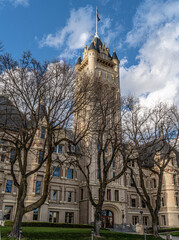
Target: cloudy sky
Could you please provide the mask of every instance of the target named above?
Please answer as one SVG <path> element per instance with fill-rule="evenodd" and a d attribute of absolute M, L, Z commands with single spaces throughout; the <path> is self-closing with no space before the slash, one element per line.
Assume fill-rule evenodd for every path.
<path fill-rule="evenodd" d="M 0 39 L 3 43 L 5 51 L 10 53 L 17 58 L 26 50 L 30 50 L 35 58 L 41 61 L 57 58 L 65 59 L 73 65 L 74 65 L 79 53 L 79 49 L 83 49 L 86 44 L 89 45 L 95 32 L 95 10 L 97 5 L 100 18 L 101 19 L 98 25 L 99 36 L 106 46 L 110 46 L 111 54 L 114 47 L 121 62 L 120 74 L 121 80 L 121 88 L 122 94 L 133 94 L 139 97 L 142 103 L 147 105 L 153 102 L 162 100 L 179 104 L 179 4 L 179 0 L 75 0 L 0 0 Z"/>

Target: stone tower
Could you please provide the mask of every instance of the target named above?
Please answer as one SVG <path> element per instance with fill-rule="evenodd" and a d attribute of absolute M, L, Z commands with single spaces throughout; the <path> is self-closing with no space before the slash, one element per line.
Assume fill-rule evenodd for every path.
<path fill-rule="evenodd" d="M 89 73 L 102 79 L 106 85 L 110 86 L 111 91 L 113 91 L 118 100 L 120 106 L 120 88 L 119 65 L 120 62 L 115 51 L 113 51 L 112 57 L 110 54 L 110 49 L 105 47 L 105 43 L 101 41 L 97 34 L 96 34 L 89 47 L 85 46 L 83 54 L 83 57 L 79 56 L 77 62 L 75 66 L 75 73 L 78 74 Z M 122 176 L 121 178 L 109 184 L 107 188 L 108 192 L 110 192 L 110 199 L 107 199 L 107 196 L 105 196 L 105 201 L 103 207 L 105 214 L 108 214 L 110 216 L 104 216 L 103 220 L 107 223 L 110 222 L 112 227 L 121 224 L 125 222 L 124 215 L 127 216 L 126 209 L 126 189 L 124 185 L 124 179 Z M 79 204 L 80 210 L 80 223 L 92 223 L 94 220 L 94 210 L 89 200 L 87 190 L 85 190 L 85 183 L 81 179 L 80 187 L 80 191 L 83 195 L 80 200 Z M 91 168 L 91 173 L 92 175 L 90 183 L 94 198 L 98 198 L 98 189 L 99 189 L 97 177 L 96 154 L 95 154 L 92 161 Z M 113 165 L 109 173 L 112 177 L 116 169 Z M 97 144 L 95 141 L 93 144 L 93 148 L 96 148 Z M 119 197 L 116 197 L 117 193 L 119 193 Z M 120 115 L 120 109 L 118 115 Z"/>

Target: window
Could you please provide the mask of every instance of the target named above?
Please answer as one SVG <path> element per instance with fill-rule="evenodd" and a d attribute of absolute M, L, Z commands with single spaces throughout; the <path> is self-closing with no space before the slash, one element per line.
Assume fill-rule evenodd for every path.
<path fill-rule="evenodd" d="M 41 129 L 41 133 L 40 137 L 41 139 L 45 139 L 45 128 L 43 126 Z"/>
<path fill-rule="evenodd" d="M 175 186 L 176 182 L 176 175 L 173 175 L 173 183 Z"/>
<path fill-rule="evenodd" d="M 131 205 L 132 207 L 136 207 L 136 200 L 137 199 L 133 198 L 131 200 Z"/>
<path fill-rule="evenodd" d="M 67 179 L 73 179 L 73 169 L 68 168 L 67 171 Z"/>
<path fill-rule="evenodd" d="M 97 169 L 97 178 L 99 181 L 99 169 Z"/>
<path fill-rule="evenodd" d="M 115 201 L 119 201 L 119 191 L 117 190 L 115 190 Z"/>
<path fill-rule="evenodd" d="M 53 170 L 53 176 L 55 177 L 59 177 L 60 168 L 59 167 L 55 167 L 54 165 Z"/>
<path fill-rule="evenodd" d="M 65 223 L 74 223 L 74 213 L 72 212 L 65 212 Z"/>
<path fill-rule="evenodd" d="M 63 150 L 63 146 L 62 145 L 58 145 L 58 153 L 61 154 L 62 154 Z"/>
<path fill-rule="evenodd" d="M 161 216 L 162 220 L 162 225 L 166 225 L 166 220 L 165 215 L 163 215 Z"/>
<path fill-rule="evenodd" d="M 72 198 L 72 192 L 67 192 L 67 201 L 70 202 L 71 202 Z"/>
<path fill-rule="evenodd" d="M 144 201 L 142 199 L 142 208 L 146 208 L 146 205 Z"/>
<path fill-rule="evenodd" d="M 113 171 L 113 177 L 115 177 L 115 171 Z"/>
<path fill-rule="evenodd" d="M 81 200 L 83 200 L 83 188 L 81 188 L 81 195 L 80 193 L 81 197 Z"/>
<path fill-rule="evenodd" d="M 112 166 L 114 169 L 115 165 L 115 159 L 113 159 L 112 162 Z"/>
<path fill-rule="evenodd" d="M 41 190 L 40 192 L 41 188 L 41 182 L 40 181 L 36 181 L 36 188 L 35 192 L 36 194 L 40 194 Z"/>
<path fill-rule="evenodd" d="M 147 216 L 143 216 L 143 225 L 148 226 L 148 217 Z"/>
<path fill-rule="evenodd" d="M 153 188 L 156 188 L 156 179 L 153 179 Z"/>
<path fill-rule="evenodd" d="M 56 212 L 50 211 L 49 214 L 49 222 L 53 222 L 54 223 L 58 222 L 58 212 Z"/>
<path fill-rule="evenodd" d="M 7 180 L 6 183 L 6 187 L 5 192 L 7 193 L 11 193 L 12 189 L 12 180 Z"/>
<path fill-rule="evenodd" d="M 107 189 L 107 200 L 111 200 L 111 189 Z"/>
<path fill-rule="evenodd" d="M 11 215 L 13 207 L 11 206 L 5 206 L 4 211 L 4 220 L 11 220 Z"/>
<path fill-rule="evenodd" d="M 39 153 L 38 164 L 42 164 L 41 163 L 43 159 L 43 151 L 39 151 Z"/>
<path fill-rule="evenodd" d="M 164 197 L 162 197 L 161 200 L 161 205 L 164 206 L 165 206 L 164 199 Z"/>
<path fill-rule="evenodd" d="M 16 152 L 16 150 L 12 149 L 10 155 L 10 162 L 13 162 L 15 158 Z"/>
<path fill-rule="evenodd" d="M 56 203 L 57 199 L 57 190 L 53 190 L 53 201 L 55 201 Z"/>
<path fill-rule="evenodd" d="M 134 187 L 134 183 L 132 179 L 130 181 L 130 186 L 133 187 Z"/>
<path fill-rule="evenodd" d="M 139 217 L 137 216 L 132 216 L 132 224 L 135 225 L 138 223 L 139 223 Z"/>
<path fill-rule="evenodd" d="M 176 206 L 179 206 L 178 197 L 178 192 L 175 193 L 176 202 Z"/>
<path fill-rule="evenodd" d="M 100 144 L 98 142 L 97 146 L 97 150 L 99 153 L 100 148 Z"/>
<path fill-rule="evenodd" d="M 33 212 L 33 220 L 36 221 L 38 220 L 39 210 L 39 208 L 36 208 Z"/>
<path fill-rule="evenodd" d="M 54 149 L 54 153 L 58 152 L 57 151 L 57 146 L 55 146 Z"/>
<path fill-rule="evenodd" d="M 1 155 L 1 162 L 4 162 L 5 160 L 5 155 Z"/>

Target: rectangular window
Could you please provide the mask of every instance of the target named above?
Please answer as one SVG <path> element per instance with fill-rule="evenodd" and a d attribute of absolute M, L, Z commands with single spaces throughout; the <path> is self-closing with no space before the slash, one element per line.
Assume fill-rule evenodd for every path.
<path fill-rule="evenodd" d="M 176 175 L 173 175 L 173 183 L 175 186 L 176 182 Z"/>
<path fill-rule="evenodd" d="M 65 223 L 74 223 L 74 213 L 72 212 L 65 212 Z"/>
<path fill-rule="evenodd" d="M 73 169 L 68 168 L 67 171 L 67 179 L 73 179 Z"/>
<path fill-rule="evenodd" d="M 6 183 L 6 187 L 5 192 L 7 193 L 11 193 L 12 189 L 12 180 L 7 180 Z"/>
<path fill-rule="evenodd" d="M 137 216 L 132 216 L 132 224 L 135 225 L 138 223 L 139 223 L 139 217 Z"/>
<path fill-rule="evenodd" d="M 83 200 L 83 188 L 81 188 L 81 200 Z"/>
<path fill-rule="evenodd" d="M 115 159 L 113 159 L 112 162 L 112 166 L 114 169 L 115 165 Z"/>
<path fill-rule="evenodd" d="M 38 220 L 39 210 L 39 208 L 36 208 L 33 212 L 33 220 L 36 221 Z"/>
<path fill-rule="evenodd" d="M 41 190 L 41 182 L 40 181 L 36 181 L 36 188 L 35 192 L 36 194 L 40 194 Z"/>
<path fill-rule="evenodd" d="M 57 146 L 55 146 L 54 149 L 54 153 L 58 152 L 57 151 Z"/>
<path fill-rule="evenodd" d="M 67 201 L 70 202 L 71 202 L 72 198 L 72 192 L 67 192 Z"/>
<path fill-rule="evenodd" d="M 153 179 L 153 188 L 156 188 L 156 179 Z"/>
<path fill-rule="evenodd" d="M 98 142 L 97 146 L 97 150 L 99 153 L 100 148 L 100 144 Z"/>
<path fill-rule="evenodd" d="M 130 181 L 130 186 L 133 187 L 134 187 L 134 183 L 132 179 Z"/>
<path fill-rule="evenodd" d="M 164 206 L 165 206 L 164 199 L 164 197 L 162 197 L 161 200 L 161 205 Z"/>
<path fill-rule="evenodd" d="M 113 177 L 115 177 L 115 171 L 113 171 Z"/>
<path fill-rule="evenodd" d="M 107 189 L 107 200 L 109 200 L 110 202 L 111 198 L 111 189 Z"/>
<path fill-rule="evenodd" d="M 14 207 L 10 206 L 5 206 L 4 211 L 4 220 L 11 220 L 12 208 Z"/>
<path fill-rule="evenodd" d="M 133 198 L 131 200 L 131 205 L 132 207 L 136 207 L 136 200 L 137 199 Z"/>
<path fill-rule="evenodd" d="M 53 201 L 55 201 L 56 203 L 57 199 L 57 190 L 53 190 Z"/>
<path fill-rule="evenodd" d="M 99 181 L 99 169 L 97 169 L 97 178 Z"/>
<path fill-rule="evenodd" d="M 5 155 L 1 155 L 1 162 L 4 162 L 5 160 Z"/>
<path fill-rule="evenodd" d="M 10 155 L 10 162 L 13 162 L 15 158 L 16 152 L 16 150 L 12 149 Z"/>
<path fill-rule="evenodd" d="M 58 153 L 61 154 L 62 154 L 63 150 L 63 146 L 62 145 L 58 145 Z"/>
<path fill-rule="evenodd" d="M 41 129 L 41 133 L 40 137 L 41 139 L 45 139 L 45 128 L 43 126 Z"/>
<path fill-rule="evenodd" d="M 176 206 L 179 206 L 178 197 L 178 193 L 179 192 L 175 193 L 176 202 Z"/>
<path fill-rule="evenodd" d="M 148 226 L 148 217 L 147 216 L 143 216 L 143 225 Z"/>
<path fill-rule="evenodd" d="M 41 163 L 43 159 L 43 151 L 39 151 L 39 153 L 38 164 L 42 164 Z"/>
<path fill-rule="evenodd" d="M 115 201 L 119 201 L 119 191 L 117 190 L 115 190 Z"/>
<path fill-rule="evenodd" d="M 146 205 L 144 201 L 142 199 L 142 208 L 146 208 Z"/>
<path fill-rule="evenodd" d="M 50 211 L 49 214 L 49 222 L 57 223 L 58 221 L 58 212 L 56 212 Z"/>
<path fill-rule="evenodd" d="M 54 165 L 53 170 L 53 176 L 55 177 L 59 177 L 60 168 L 59 167 L 55 167 Z"/>
<path fill-rule="evenodd" d="M 163 215 L 161 216 L 162 220 L 162 225 L 164 225 L 165 227 L 166 223 L 166 220 L 165 215 Z"/>

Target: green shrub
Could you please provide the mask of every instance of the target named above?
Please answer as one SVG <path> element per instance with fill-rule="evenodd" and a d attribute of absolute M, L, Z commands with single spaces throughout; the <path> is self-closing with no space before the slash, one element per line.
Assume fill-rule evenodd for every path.
<path fill-rule="evenodd" d="M 68 228 L 90 228 L 94 227 L 92 225 L 82 224 L 78 224 L 62 223 L 57 223 L 41 222 L 22 222 L 22 227 L 51 227 Z M 13 222 L 11 221 L 5 221 L 5 222 L 4 226 L 8 227 L 13 225 Z"/>

